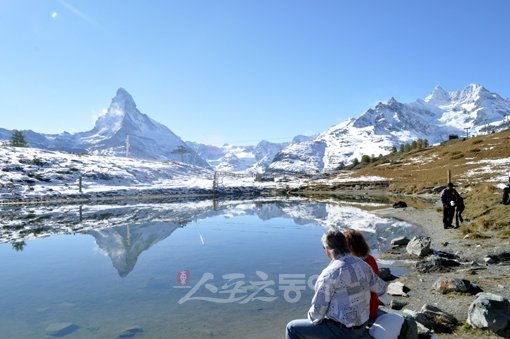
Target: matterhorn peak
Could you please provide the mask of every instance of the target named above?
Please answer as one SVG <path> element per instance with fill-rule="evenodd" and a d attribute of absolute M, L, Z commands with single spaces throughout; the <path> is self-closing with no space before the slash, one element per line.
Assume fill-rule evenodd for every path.
<path fill-rule="evenodd" d="M 122 87 L 117 90 L 116 95 L 112 100 L 111 105 L 111 107 L 114 106 L 119 109 L 123 111 L 128 111 L 134 109 L 136 109 L 136 105 L 132 96 Z"/>

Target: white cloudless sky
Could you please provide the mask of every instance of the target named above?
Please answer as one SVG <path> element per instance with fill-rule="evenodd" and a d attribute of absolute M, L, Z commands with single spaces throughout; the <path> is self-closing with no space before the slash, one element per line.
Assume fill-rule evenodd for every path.
<path fill-rule="evenodd" d="M 405 0 L 163 0 L 145 1 L 107 0 L 0 0 L 0 128 L 29 129 L 44 133 L 77 132 L 93 128 L 93 118 L 107 108 L 117 89 L 122 86 L 132 95 L 140 111 L 168 127 L 184 140 L 206 143 L 254 144 L 263 139 L 274 142 L 289 141 L 294 135 L 320 133 L 335 124 L 359 115 L 376 103 L 394 97 L 403 103 L 427 96 L 437 84 L 450 91 L 461 90 L 470 83 L 478 83 L 506 98 L 510 96 L 510 27 L 508 23 L 510 0 L 442 0 L 413 1 Z"/>

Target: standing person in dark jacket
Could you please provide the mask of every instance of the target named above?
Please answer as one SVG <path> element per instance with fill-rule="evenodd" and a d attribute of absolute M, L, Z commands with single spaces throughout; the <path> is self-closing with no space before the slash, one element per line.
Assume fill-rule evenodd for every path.
<path fill-rule="evenodd" d="M 459 220 L 462 224 L 464 220 L 462 216 L 462 212 L 463 212 L 465 208 L 464 199 L 458 193 L 456 204 L 456 208 L 455 215 L 456 227 L 454 228 L 459 228 Z"/>
<path fill-rule="evenodd" d="M 453 219 L 455 214 L 455 207 L 460 197 L 459 193 L 452 187 L 454 187 L 453 183 L 449 182 L 446 188 L 442 191 L 440 196 L 443 206 L 443 224 L 445 229 L 452 228 Z"/>
<path fill-rule="evenodd" d="M 510 203 L 510 172 L 509 175 L 507 186 L 506 185 L 503 189 L 503 194 L 502 201 L 501 203 L 505 205 L 509 205 Z"/>

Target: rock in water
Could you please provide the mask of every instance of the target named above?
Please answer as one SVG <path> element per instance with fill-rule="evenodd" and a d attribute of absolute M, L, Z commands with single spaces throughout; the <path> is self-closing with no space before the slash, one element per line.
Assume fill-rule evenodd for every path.
<path fill-rule="evenodd" d="M 57 337 L 61 337 L 69 334 L 79 329 L 79 326 L 73 323 L 60 322 L 58 323 L 53 323 L 49 324 L 46 328 L 46 334 L 50 336 Z"/>
<path fill-rule="evenodd" d="M 510 302 L 501 296 L 490 293 L 479 293 L 476 298 L 469 307 L 467 323 L 473 327 L 491 330 L 499 334 L 501 333 L 510 331 Z"/>
<path fill-rule="evenodd" d="M 127 338 L 131 338 L 137 335 L 138 334 L 143 333 L 143 328 L 142 328 L 138 326 L 133 326 L 123 331 L 118 337 L 120 339 Z"/>

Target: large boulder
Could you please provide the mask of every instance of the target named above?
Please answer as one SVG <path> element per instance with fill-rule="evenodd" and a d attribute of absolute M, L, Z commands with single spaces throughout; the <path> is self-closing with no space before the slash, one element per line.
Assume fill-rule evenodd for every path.
<path fill-rule="evenodd" d="M 422 236 L 414 236 L 409 242 L 406 247 L 406 251 L 410 254 L 418 256 L 423 257 L 429 254 L 430 252 L 431 239 L 430 237 Z"/>
<path fill-rule="evenodd" d="M 468 311 L 468 318 L 467 320 L 468 324 L 474 327 L 489 330 L 499 334 L 505 336 L 510 332 L 510 302 L 501 296 L 489 293 L 479 293 L 471 304 Z"/>

